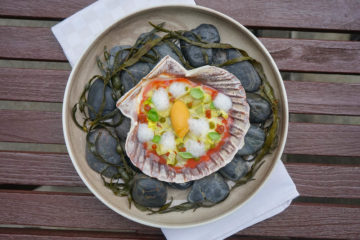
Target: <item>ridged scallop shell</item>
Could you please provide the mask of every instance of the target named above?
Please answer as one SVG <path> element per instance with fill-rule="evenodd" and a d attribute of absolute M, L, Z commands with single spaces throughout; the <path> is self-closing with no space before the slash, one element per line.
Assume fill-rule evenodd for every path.
<path fill-rule="evenodd" d="M 123 114 L 131 119 L 131 127 L 126 140 L 125 149 L 127 154 L 134 165 L 147 175 L 163 181 L 169 182 L 182 183 L 202 178 L 218 170 L 223 167 L 232 160 L 237 151 L 243 147 L 244 143 L 244 138 L 250 126 L 249 119 L 249 106 L 246 100 L 246 93 L 239 80 L 234 75 L 223 69 L 212 66 L 205 66 L 188 71 L 177 62 L 169 56 L 166 56 L 156 65 L 150 73 L 146 76 L 133 88 L 117 101 L 117 106 Z M 174 75 L 176 77 L 185 77 L 191 81 L 200 83 L 211 87 L 223 93 L 231 98 L 233 104 L 229 114 L 233 121 L 230 127 L 230 136 L 228 140 L 217 153 L 213 153 L 208 161 L 199 163 L 195 168 L 182 168 L 179 172 L 165 164 L 160 164 L 158 156 L 151 154 L 145 157 L 145 150 L 137 138 L 138 123 L 137 118 L 139 106 L 141 99 L 142 91 L 147 84 L 154 78 L 168 80 L 173 79 Z"/>

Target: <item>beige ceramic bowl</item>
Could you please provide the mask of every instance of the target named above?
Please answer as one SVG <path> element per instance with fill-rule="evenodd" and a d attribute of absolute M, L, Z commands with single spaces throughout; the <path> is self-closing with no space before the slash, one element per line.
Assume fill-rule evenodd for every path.
<path fill-rule="evenodd" d="M 270 55 L 258 39 L 253 36 L 246 28 L 228 16 L 207 8 L 192 6 L 165 6 L 153 8 L 138 12 L 119 21 L 111 26 L 102 33 L 87 50 L 73 69 L 66 87 L 63 106 L 63 127 L 66 145 L 72 161 L 80 177 L 95 196 L 111 209 L 125 217 L 140 223 L 156 227 L 177 228 L 195 226 L 210 222 L 229 214 L 241 206 L 253 196 L 266 180 L 273 168 L 276 161 L 279 161 L 283 150 L 287 134 L 288 122 L 288 110 L 286 92 L 279 71 Z M 189 211 L 182 213 L 177 212 L 151 216 L 133 207 L 129 210 L 127 199 L 115 196 L 111 191 L 104 186 L 99 174 L 90 169 L 85 159 L 85 134 L 72 122 L 71 111 L 73 106 L 77 101 L 82 90 L 87 81 L 94 75 L 99 73 L 95 59 L 103 53 L 104 46 L 110 48 L 115 45 L 126 44 L 132 45 L 139 35 L 152 29 L 148 21 L 158 24 L 165 21 L 167 28 L 176 29 L 192 29 L 203 23 L 207 23 L 215 25 L 219 31 L 221 38 L 221 42 L 229 43 L 248 52 L 250 56 L 261 62 L 267 77 L 274 89 L 280 108 L 279 144 L 277 148 L 271 155 L 267 155 L 265 163 L 256 174 L 256 180 L 234 190 L 225 201 L 211 208 L 201 208 L 195 211 Z M 168 196 L 174 195 L 176 200 L 181 200 L 187 197 L 183 192 L 170 189 Z"/>

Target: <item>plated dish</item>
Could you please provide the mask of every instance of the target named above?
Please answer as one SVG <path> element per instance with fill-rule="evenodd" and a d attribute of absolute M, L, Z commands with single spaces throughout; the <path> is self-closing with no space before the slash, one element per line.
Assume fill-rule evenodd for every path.
<path fill-rule="evenodd" d="M 151 16 L 156 10 L 161 19 L 169 17 L 176 7 L 165 7 L 146 11 L 129 17 L 103 33 L 83 57 L 70 78 L 72 89 L 68 84 L 65 96 L 66 112 L 64 131 L 70 155 L 80 175 L 92 191 L 106 204 L 118 212 L 134 220 L 154 226 L 169 227 L 185 227 L 204 223 L 229 213 L 250 197 L 265 180 L 283 147 L 284 125 L 287 121 L 285 95 L 276 96 L 283 87 L 276 69 L 266 53 L 246 30 L 231 20 L 215 12 L 196 7 L 177 7 L 185 11 L 190 9 L 199 15 L 207 13 L 201 23 L 193 27 L 179 28 L 170 24 L 170 28 L 157 20 L 149 26 L 143 16 Z M 219 15 L 230 26 L 249 39 L 264 59 L 265 64 L 259 62 L 244 50 L 248 43 L 236 46 L 223 41 L 217 27 Z M 123 44 L 124 38 L 116 42 L 116 31 L 129 22 L 147 30 L 139 33 L 137 37 Z M 75 137 L 69 137 L 69 107 L 71 101 L 71 116 L 73 121 L 70 125 L 80 140 L 78 144 L 84 144 L 75 154 L 73 142 Z M 96 61 L 99 71 L 85 67 L 87 62 Z M 107 41 L 112 43 L 110 50 L 100 50 L 101 46 L 108 46 Z M 70 92 L 77 92 L 77 97 L 71 96 L 72 100 L 67 102 Z M 74 83 L 75 78 L 80 78 L 82 83 Z M 77 132 L 76 126 L 86 133 Z M 210 206 L 212 211 L 205 212 Z M 197 209 L 196 213 L 188 210 Z M 149 214 L 156 216 L 150 219 Z"/>

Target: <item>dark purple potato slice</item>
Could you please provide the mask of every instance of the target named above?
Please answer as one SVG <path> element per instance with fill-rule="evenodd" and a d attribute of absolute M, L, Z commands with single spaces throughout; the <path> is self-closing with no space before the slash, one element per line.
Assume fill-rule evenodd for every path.
<path fill-rule="evenodd" d="M 124 93 L 128 92 L 131 88 L 132 88 L 145 76 L 150 72 L 153 67 L 153 65 L 149 63 L 143 62 L 138 62 L 133 65 L 127 68 L 127 71 L 123 70 L 120 74 L 120 81 L 124 88 Z"/>
<path fill-rule="evenodd" d="M 227 197 L 229 193 L 229 187 L 220 174 L 216 173 L 214 173 L 199 180 L 195 181 L 187 197 L 188 201 L 193 203 L 206 202 L 216 203 L 221 201 Z"/>
<path fill-rule="evenodd" d="M 230 180 L 235 181 L 239 180 L 240 179 L 246 175 L 249 170 L 249 168 L 247 164 L 240 156 L 236 155 L 235 155 L 234 159 L 224 167 L 219 170 L 219 173 L 224 177 Z"/>
<path fill-rule="evenodd" d="M 190 182 L 180 183 L 168 183 L 170 187 L 181 190 L 184 190 L 190 187 L 193 183 L 191 180 Z"/>
<path fill-rule="evenodd" d="M 253 92 L 258 90 L 261 84 L 261 80 L 258 74 L 253 66 L 250 62 L 246 61 L 240 62 L 225 66 L 222 67 L 236 76 L 241 82 L 244 88 L 248 92 Z M 234 49 L 214 49 L 215 55 L 214 53 L 213 62 L 216 64 L 221 64 L 229 60 L 236 58 L 241 58 L 242 54 L 238 51 Z"/>
<path fill-rule="evenodd" d="M 142 174 L 138 174 L 133 179 L 134 183 L 131 194 L 134 201 L 142 206 L 147 207 L 159 207 L 163 206 L 166 202 L 167 194 L 167 189 L 166 184 L 158 180 L 149 177 Z"/>
<path fill-rule="evenodd" d="M 212 64 L 213 54 L 213 49 L 207 49 L 192 45 L 180 39 L 180 44 L 182 52 L 184 56 L 189 62 L 193 67 L 200 67 L 206 65 Z M 195 29 L 194 29 L 189 32 L 186 32 L 182 35 L 193 41 L 198 41 L 197 37 L 194 34 L 198 35 L 203 41 L 211 43 L 218 43 L 220 40 L 220 36 L 215 26 L 208 24 L 201 24 Z M 204 55 L 208 57 L 208 59 L 205 58 Z"/>
<path fill-rule="evenodd" d="M 99 111 L 103 100 L 103 96 L 104 82 L 100 79 L 96 79 L 93 83 L 90 88 L 88 94 L 88 101 L 87 99 L 88 104 L 94 108 L 95 112 L 94 112 L 89 109 L 89 115 L 91 120 L 94 120 L 96 117 L 96 115 Z M 105 91 L 105 105 L 103 109 L 102 116 L 112 112 L 116 107 L 115 102 L 112 96 L 112 89 L 108 86 L 106 86 Z"/>
<path fill-rule="evenodd" d="M 96 138 L 98 138 L 96 146 L 96 152 L 107 162 L 112 164 L 121 165 L 121 156 L 117 153 L 116 149 L 117 143 L 116 139 L 113 138 L 107 130 L 99 128 L 101 129 L 96 129 L 89 133 L 89 141 L 95 145 Z M 86 144 L 86 159 L 89 166 L 95 171 L 99 173 L 104 172 L 104 176 L 108 177 L 112 177 L 114 175 L 118 173 L 117 168 L 108 164 L 104 162 L 93 154 L 90 150 L 88 144 Z"/>
<path fill-rule="evenodd" d="M 247 101 L 250 107 L 250 122 L 253 123 L 264 123 L 269 117 L 272 112 L 271 106 L 269 102 L 258 94 L 251 93 L 247 93 Z"/>
<path fill-rule="evenodd" d="M 251 124 L 250 128 L 245 136 L 245 143 L 242 149 L 240 149 L 237 153 L 237 155 L 243 156 L 244 155 L 250 155 L 255 153 L 261 149 L 265 141 L 265 134 L 264 130 L 260 128 L 255 125 Z"/>

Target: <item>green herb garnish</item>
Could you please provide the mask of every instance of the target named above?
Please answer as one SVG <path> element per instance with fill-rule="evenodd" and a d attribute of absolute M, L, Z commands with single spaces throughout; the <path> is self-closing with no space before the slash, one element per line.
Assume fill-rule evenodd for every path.
<path fill-rule="evenodd" d="M 188 152 L 178 152 L 179 156 L 185 159 L 189 159 L 194 158 L 192 154 Z"/>
<path fill-rule="evenodd" d="M 155 135 L 152 140 L 152 142 L 157 143 L 159 143 L 161 139 L 161 136 L 157 135 Z"/>
<path fill-rule="evenodd" d="M 159 116 L 155 109 L 154 110 L 153 108 L 149 110 L 147 114 L 147 118 L 152 121 L 155 122 L 159 121 Z"/>
<path fill-rule="evenodd" d="M 193 98 L 197 99 L 201 99 L 205 96 L 204 95 L 203 91 L 199 88 L 193 88 L 190 90 L 190 94 Z"/>
<path fill-rule="evenodd" d="M 221 136 L 219 133 L 215 132 L 211 132 L 207 134 L 209 135 L 208 136 L 211 140 L 216 141 L 220 140 Z"/>
<path fill-rule="evenodd" d="M 215 110 L 216 108 L 213 102 L 213 100 L 210 104 L 210 109 Z"/>

